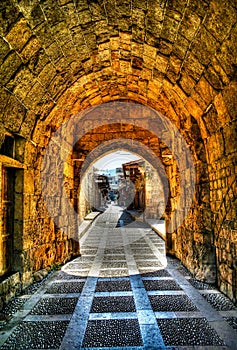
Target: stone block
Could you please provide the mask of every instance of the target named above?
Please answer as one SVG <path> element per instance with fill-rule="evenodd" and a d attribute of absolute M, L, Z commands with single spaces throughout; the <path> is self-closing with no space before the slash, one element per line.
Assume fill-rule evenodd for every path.
<path fill-rule="evenodd" d="M 208 30 L 217 40 L 221 42 L 225 39 L 229 32 L 236 19 L 235 12 L 233 8 L 230 3 L 226 3 L 226 6 L 222 6 L 223 2 L 220 0 L 216 0 L 216 1 L 212 3 L 210 8 L 207 12 L 207 16 L 206 16 L 204 24 L 205 26 Z M 225 21 L 222 21 L 224 17 Z"/>
<path fill-rule="evenodd" d="M 6 39 L 15 50 L 20 51 L 29 39 L 32 34 L 30 29 L 25 18 L 20 18 L 11 29 L 6 36 Z"/>
<path fill-rule="evenodd" d="M 215 53 L 217 49 L 218 45 L 218 43 L 215 39 L 205 28 L 206 27 L 202 27 L 199 31 L 195 39 L 193 46 L 193 52 L 196 56 L 201 64 L 207 66 L 210 62 L 212 57 Z"/>
<path fill-rule="evenodd" d="M 231 241 L 237 243 L 237 230 L 231 230 Z"/>
<path fill-rule="evenodd" d="M 201 108 L 199 106 L 194 100 L 192 97 L 189 97 L 187 100 L 187 102 L 185 106 L 192 116 L 194 116 L 195 119 L 200 120 L 198 119 L 202 116 L 203 112 Z"/>
<path fill-rule="evenodd" d="M 41 48 L 41 45 L 37 38 L 36 38 L 32 36 L 27 43 L 23 49 L 22 48 L 21 55 L 22 59 L 24 62 L 28 62 L 31 58 L 35 57 Z"/>
<path fill-rule="evenodd" d="M 180 23 L 176 20 L 172 18 L 168 17 L 166 17 L 163 23 L 162 31 L 161 33 L 161 37 L 169 42 L 173 43 L 175 40 L 175 39 L 177 32 L 179 24 Z"/>
<path fill-rule="evenodd" d="M 186 11 L 183 19 L 181 24 L 180 31 L 181 34 L 190 41 L 191 40 L 194 38 L 200 24 L 201 20 L 201 18 L 195 13 L 187 9 L 187 11 Z"/>
<path fill-rule="evenodd" d="M 217 134 L 211 136 L 208 140 L 207 146 L 208 152 L 208 159 L 210 164 L 214 162 L 223 157 L 224 153 L 224 142 L 223 137 L 221 133 L 217 133 Z M 214 185 L 215 187 L 215 182 Z"/>
<path fill-rule="evenodd" d="M 25 194 L 29 194 L 33 195 L 34 193 L 34 179 L 35 173 L 34 175 L 34 170 L 25 170 L 24 173 L 24 192 Z"/>
<path fill-rule="evenodd" d="M 205 101 L 206 105 L 209 105 L 214 99 L 217 93 L 208 82 L 205 78 L 202 77 L 199 81 L 195 88 L 196 92 L 200 95 L 203 101 Z"/>
<path fill-rule="evenodd" d="M 189 96 L 191 94 L 192 90 L 194 87 L 196 83 L 195 83 L 194 79 L 190 76 L 188 72 L 183 70 L 181 74 L 181 76 L 179 82 L 180 85 L 185 94 Z"/>
<path fill-rule="evenodd" d="M 236 152 L 237 146 L 237 134 L 235 129 L 232 124 L 229 125 L 223 128 L 223 135 L 225 147 L 225 154 L 228 155 Z"/>

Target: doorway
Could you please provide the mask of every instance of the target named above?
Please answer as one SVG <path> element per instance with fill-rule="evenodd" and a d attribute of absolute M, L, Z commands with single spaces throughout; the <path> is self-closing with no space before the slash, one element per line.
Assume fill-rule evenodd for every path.
<path fill-rule="evenodd" d="M 13 256 L 13 236 L 14 214 L 14 192 L 15 176 L 15 172 L 14 168 L 2 166 L 1 175 L 1 224 L 0 247 L 1 256 L 0 259 L 0 276 L 9 274 L 12 270 Z"/>

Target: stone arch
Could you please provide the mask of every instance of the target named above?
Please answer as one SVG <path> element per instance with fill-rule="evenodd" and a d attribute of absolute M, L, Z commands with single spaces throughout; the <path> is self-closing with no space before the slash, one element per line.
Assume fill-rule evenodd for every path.
<path fill-rule="evenodd" d="M 236 15 L 237 8 L 234 0 L 227 1 L 213 0 L 200 4 L 200 1 L 142 1 L 107 3 L 103 6 L 97 2 L 53 1 L 35 2 L 3 0 L 1 4 L 0 53 L 0 101 L 1 119 L 0 132 L 3 136 L 6 131 L 26 139 L 26 144 L 22 156 L 22 162 L 26 168 L 24 172 L 24 182 L 27 189 L 29 178 L 33 178 L 30 194 L 34 204 L 30 214 L 25 210 L 22 236 L 27 248 L 22 250 L 23 281 L 29 281 L 32 272 L 40 267 L 36 263 L 38 250 L 47 256 L 46 260 L 50 265 L 57 260 L 62 261 L 69 257 L 73 249 L 68 249 L 67 238 L 64 242 L 49 218 L 42 198 L 39 180 L 42 160 L 46 147 L 52 135 L 65 121 L 88 108 L 119 100 L 131 100 L 153 108 L 169 118 L 181 132 L 189 146 L 195 159 L 198 186 L 196 190 L 197 200 L 196 205 L 202 206 L 201 219 L 193 211 L 188 224 L 179 234 L 177 256 L 183 261 L 187 260 L 182 248 L 189 240 L 196 242 L 196 257 L 198 262 L 199 247 L 211 239 L 217 259 L 218 282 L 221 290 L 236 300 L 237 281 L 235 260 L 236 250 L 236 197 L 233 190 L 236 178 L 236 90 L 236 40 L 237 36 Z M 43 232 L 43 243 L 38 238 L 32 243 L 31 237 L 40 237 Z M 198 272 L 198 267 L 191 266 L 192 271 Z M 55 243 L 55 231 L 60 244 Z M 68 171 L 74 169 L 68 164 Z M 49 245 L 49 235 L 53 243 Z M 226 253 L 231 259 L 225 259 Z"/>
<path fill-rule="evenodd" d="M 156 174 L 155 179 L 159 179 L 155 184 L 159 186 L 159 189 L 154 188 L 153 194 L 159 193 L 159 197 L 162 201 L 159 206 L 163 208 L 163 212 L 156 213 L 156 217 L 152 217 L 158 219 L 166 214 L 164 210 L 169 199 L 169 182 L 167 178 L 167 174 L 165 170 L 165 167 L 160 160 L 156 153 L 152 151 L 149 147 L 142 143 L 138 141 L 124 138 L 119 138 L 106 141 L 102 143 L 91 151 L 86 157 L 81 167 L 75 167 L 74 177 L 75 181 L 76 185 L 75 192 L 77 195 L 80 191 L 80 186 L 83 182 L 83 178 L 87 173 L 88 169 L 92 167 L 95 162 L 106 155 L 112 154 L 118 150 L 126 151 L 136 155 L 140 158 L 144 160 L 153 170 Z M 76 178 L 80 178 L 80 184 L 76 182 Z M 169 165 L 172 165 L 171 161 Z M 76 204 L 78 201 L 76 198 Z"/>
<path fill-rule="evenodd" d="M 74 148 L 75 158 L 79 157 L 81 159 L 79 167 L 80 169 L 81 163 L 86 156 L 93 148 L 97 146 L 104 141 L 104 137 L 99 137 L 107 132 L 109 126 L 110 132 L 107 139 L 114 137 L 112 131 L 116 137 L 126 135 L 126 127 L 130 128 L 130 134 L 132 122 L 134 123 L 134 119 L 126 119 L 123 114 L 124 119 L 120 119 L 125 121 L 132 120 L 131 124 L 126 126 L 125 124 L 118 123 L 119 131 L 113 124 L 109 124 L 103 125 L 103 119 L 107 112 L 106 119 L 108 124 L 110 108 L 108 104 L 104 107 L 106 112 L 103 113 L 103 106 L 95 107 L 91 109 L 92 111 L 86 113 L 85 120 L 80 119 L 80 125 L 84 125 L 83 132 L 81 132 L 85 134 L 75 146 L 81 151 L 77 154 L 76 150 Z M 175 236 L 170 236 L 170 245 L 175 251 L 176 249 L 177 240 Z M 144 130 L 140 127 L 136 125 L 135 128 L 133 125 L 132 128 L 134 134 L 138 133 L 139 136 L 139 131 L 144 133 Z M 192 228 L 186 229 L 184 227 L 183 232 L 187 234 L 186 238 L 186 241 L 190 242 L 190 237 L 188 237 L 188 233 L 192 232 Z M 187 251 L 182 242 L 180 242 L 180 247 L 182 254 Z M 91 112 L 95 117 L 95 124 L 93 124 L 92 119 L 87 115 Z M 196 236 L 204 234 L 196 226 Z M 95 145 L 90 140 L 90 135 L 92 135 L 96 141 Z M 209 242 L 205 242 L 208 246 L 212 240 L 211 235 L 209 235 Z M 99 120 L 99 115 L 103 115 L 102 121 Z M 180 237 L 184 237 L 184 233 L 180 233 Z M 139 122 L 135 119 L 135 124 L 139 124 Z M 213 267 L 215 264 L 212 256 Z M 141 138 L 144 142 L 144 134 Z M 200 257 L 198 257 L 199 264 L 200 266 Z M 116 106 L 116 103 L 113 103 L 112 106 Z M 194 220 L 190 219 L 189 224 Z M 133 112 L 137 117 L 137 113 L 133 111 Z M 200 188 L 202 187 L 202 184 L 199 184 Z M 148 139 L 149 132 L 146 136 Z M 213 248 L 210 246 L 210 251 Z M 134 104 L 132 107 L 134 111 Z M 97 126 L 101 124 L 101 127 Z M 194 213 L 196 209 L 194 209 L 193 212 Z M 189 251 L 191 250 L 189 245 Z M 83 124 L 85 121 L 86 125 Z M 88 133 L 84 132 L 88 131 Z M 95 126 L 95 128 L 92 127 Z"/>
<path fill-rule="evenodd" d="M 151 151 L 148 147 L 138 141 L 124 138 L 110 140 L 102 143 L 90 152 L 85 159 L 81 168 L 76 168 L 76 172 L 74 172 L 74 178 L 76 182 L 77 177 L 80 177 L 80 183 L 79 188 L 74 189 L 79 198 L 74 202 L 78 202 L 77 211 L 81 209 L 80 205 L 81 191 L 82 189 L 84 194 L 87 192 L 88 198 L 87 202 L 94 207 L 97 206 L 92 204 L 93 202 L 93 198 L 86 187 L 83 191 L 83 181 L 86 177 L 86 183 L 88 187 L 88 181 L 87 174 L 89 173 L 91 179 L 93 176 L 93 164 L 97 162 L 100 159 L 119 150 L 132 153 L 145 162 L 145 169 L 147 169 L 147 179 L 146 184 L 149 188 L 153 188 L 144 197 L 146 200 L 146 204 L 143 210 L 143 218 L 159 220 L 161 217 L 165 217 L 166 204 L 169 198 L 169 183 L 167 179 L 167 176 L 164 165 L 160 160 L 155 153 Z M 96 197 L 95 203 L 99 202 L 97 197 Z M 95 189 L 99 191 L 96 185 L 94 185 Z M 81 197 L 85 198 L 85 194 Z"/>

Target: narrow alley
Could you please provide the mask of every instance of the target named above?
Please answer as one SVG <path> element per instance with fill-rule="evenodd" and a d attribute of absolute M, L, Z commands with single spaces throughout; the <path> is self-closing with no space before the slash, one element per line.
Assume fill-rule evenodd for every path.
<path fill-rule="evenodd" d="M 189 349 L 201 350 L 236 349 L 237 330 L 233 320 L 237 318 L 237 310 L 229 299 L 212 286 L 195 280 L 178 260 L 165 255 L 165 245 L 163 240 L 143 222 L 133 221 L 128 213 L 123 208 L 113 204 L 105 212 L 98 216 L 90 228 L 81 239 L 81 256 L 64 265 L 61 269 L 56 270 L 36 288 L 34 284 L 27 289 L 24 294 L 8 305 L 5 313 L 12 316 L 2 327 L 0 334 L 0 349 L 58 349 L 62 350 L 83 349 Z"/>

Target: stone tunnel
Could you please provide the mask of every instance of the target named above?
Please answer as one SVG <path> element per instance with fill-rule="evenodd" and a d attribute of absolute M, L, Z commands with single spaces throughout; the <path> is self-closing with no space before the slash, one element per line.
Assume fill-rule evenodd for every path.
<path fill-rule="evenodd" d="M 0 127 L 0 270 L 1 282 L 11 279 L 11 295 L 32 283 L 32 276 L 36 271 L 65 262 L 80 254 L 80 244 L 76 238 L 81 217 L 77 215 L 81 173 L 90 163 L 111 151 L 123 149 L 136 153 L 159 167 L 161 179 L 167 178 L 169 191 L 165 213 L 167 234 L 166 251 L 177 257 L 199 280 L 217 284 L 219 289 L 236 303 L 237 297 L 237 195 L 236 191 L 237 153 L 237 6 L 236 0 L 192 0 L 110 0 L 106 1 L 88 0 L 2 0 L 0 6 L 0 108 L 1 112 Z"/>

